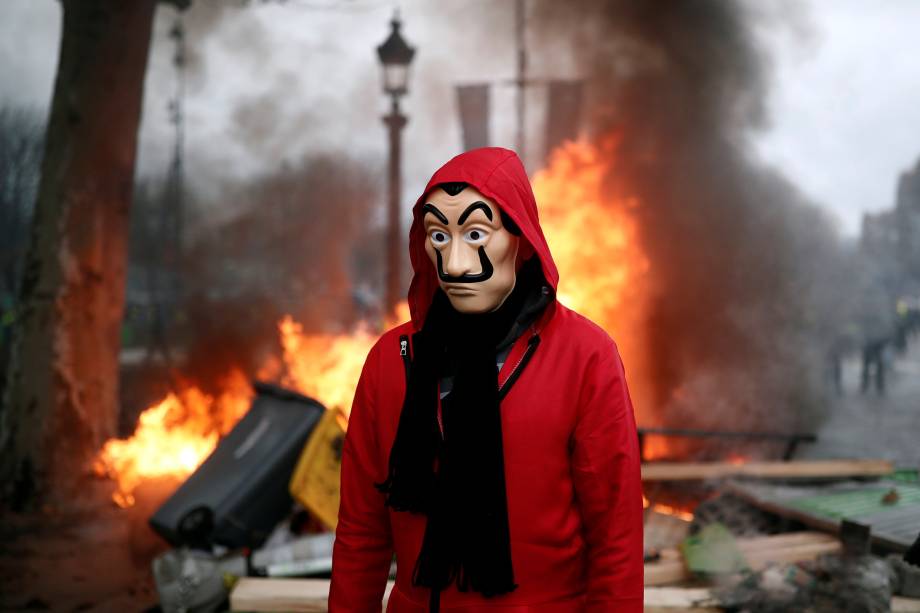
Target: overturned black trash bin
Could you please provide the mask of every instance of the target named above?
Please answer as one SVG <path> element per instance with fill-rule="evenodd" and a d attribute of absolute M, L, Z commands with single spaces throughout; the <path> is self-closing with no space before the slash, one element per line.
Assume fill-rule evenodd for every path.
<path fill-rule="evenodd" d="M 154 514 L 149 521 L 154 530 L 175 546 L 183 545 L 199 548 L 209 548 L 215 544 L 232 548 L 260 546 L 280 520 L 290 512 L 293 502 L 288 489 L 290 478 L 306 441 L 325 410 L 319 402 L 295 392 L 271 384 L 255 382 L 256 396 L 248 412 L 201 465 Z"/>

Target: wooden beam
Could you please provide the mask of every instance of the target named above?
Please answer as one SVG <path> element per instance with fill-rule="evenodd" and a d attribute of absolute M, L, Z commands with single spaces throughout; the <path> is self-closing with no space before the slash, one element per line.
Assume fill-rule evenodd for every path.
<path fill-rule="evenodd" d="M 678 613 L 684 611 L 698 613 L 711 612 L 715 613 L 722 610 L 708 588 L 660 587 L 646 587 L 644 591 L 644 613 Z"/>
<path fill-rule="evenodd" d="M 814 531 L 800 531 L 766 536 L 742 538 L 736 540 L 739 550 L 746 555 L 753 552 L 762 551 L 768 551 L 805 545 L 813 545 L 838 542 L 837 538 L 831 534 Z M 678 549 L 670 547 L 659 551 L 659 556 L 665 560 L 681 560 L 681 555 Z"/>
<path fill-rule="evenodd" d="M 660 462 L 644 463 L 641 468 L 643 481 L 678 480 L 699 480 L 742 476 L 764 478 L 823 478 L 869 476 L 885 476 L 895 471 L 890 461 L 871 459 L 859 460 L 816 460 L 780 462 L 751 462 L 739 463 L 717 462 L 710 463 L 688 462 Z"/>
<path fill-rule="evenodd" d="M 817 532 L 804 531 L 800 532 L 737 540 L 738 548 L 744 555 L 748 565 L 755 571 L 763 568 L 770 562 L 788 563 L 813 559 L 824 554 L 842 551 L 842 544 L 833 536 Z M 675 550 L 664 550 L 660 561 L 645 563 L 645 586 L 658 586 L 681 582 L 691 578 L 679 553 Z"/>
<path fill-rule="evenodd" d="M 842 545 L 839 541 L 835 542 L 802 545 L 791 547 L 750 552 L 745 554 L 748 565 L 755 571 L 761 570 L 771 563 L 791 563 L 814 559 L 822 555 L 833 553 L 838 553 L 842 551 Z"/>
<path fill-rule="evenodd" d="M 832 535 L 823 532 L 811 531 L 801 531 L 767 536 L 743 538 L 737 540 L 739 548 L 745 554 L 753 552 L 809 545 L 832 543 L 837 543 L 838 539 Z"/>
<path fill-rule="evenodd" d="M 263 613 L 285 612 L 294 613 L 325 613 L 328 609 L 329 580 L 319 579 L 280 579 L 245 577 L 239 579 L 230 596 L 230 610 Z M 387 586 L 382 604 L 384 608 L 394 583 L 390 581 Z"/>
<path fill-rule="evenodd" d="M 895 596 L 892 598 L 891 609 L 892 613 L 920 613 L 920 599 Z"/>
<path fill-rule="evenodd" d="M 678 583 L 689 578 L 689 574 L 682 559 L 667 559 L 654 562 L 646 563 L 644 567 L 644 586 L 658 586 Z"/>

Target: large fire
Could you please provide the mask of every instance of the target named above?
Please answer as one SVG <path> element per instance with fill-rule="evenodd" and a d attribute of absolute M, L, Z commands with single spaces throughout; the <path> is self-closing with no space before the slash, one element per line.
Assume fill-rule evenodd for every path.
<path fill-rule="evenodd" d="M 532 183 L 540 207 L 541 223 L 560 272 L 560 300 L 605 327 L 616 339 L 629 364 L 637 359 L 641 341 L 634 333 L 633 317 L 637 310 L 640 283 L 649 264 L 639 249 L 631 210 L 638 205 L 634 200 L 613 194 L 605 182 L 616 159 L 616 140 L 601 144 L 567 143 L 554 152 L 547 168 L 536 173 Z M 146 479 L 170 474 L 182 480 L 194 471 L 214 449 L 221 435 L 229 431 L 247 410 L 254 392 L 241 373 L 234 373 L 227 381 L 221 396 L 214 398 L 193 387 L 171 395 L 142 413 L 135 433 L 127 440 L 110 439 L 97 457 L 96 472 L 112 477 L 118 485 L 113 499 L 121 506 L 133 505 L 132 491 Z M 346 334 L 308 334 L 292 317 L 284 317 L 278 326 L 283 355 L 266 361 L 257 376 L 297 390 L 347 414 L 366 355 L 378 336 L 366 325 Z M 405 304 L 399 309 L 403 321 L 409 317 Z"/>
<path fill-rule="evenodd" d="M 635 199 L 616 195 L 605 181 L 616 158 L 617 139 L 610 139 L 598 146 L 581 143 L 567 143 L 553 152 L 548 168 L 535 173 L 532 184 L 540 210 L 541 224 L 560 273 L 559 299 L 565 304 L 598 323 L 616 337 L 621 345 L 625 340 L 627 315 L 635 310 L 635 305 L 628 302 L 637 300 L 640 294 L 636 291 L 649 265 L 638 246 L 635 223 L 629 212 L 639 204 Z"/>
<path fill-rule="evenodd" d="M 134 434 L 128 439 L 112 439 L 106 442 L 95 463 L 95 473 L 113 478 L 118 486 L 112 498 L 119 506 L 126 507 L 134 504 L 133 490 L 145 479 L 169 475 L 183 479 L 192 473 L 216 447 L 220 437 L 228 432 L 247 411 L 254 393 L 248 380 L 237 370 L 225 382 L 223 393 L 215 399 L 192 385 L 177 394 L 173 393 L 141 414 Z M 260 378 L 279 381 L 282 385 L 318 399 L 328 408 L 348 412 L 365 357 L 377 337 L 363 326 L 351 334 L 308 334 L 291 317 L 284 317 L 278 325 L 283 357 L 268 360 L 257 374 Z"/>

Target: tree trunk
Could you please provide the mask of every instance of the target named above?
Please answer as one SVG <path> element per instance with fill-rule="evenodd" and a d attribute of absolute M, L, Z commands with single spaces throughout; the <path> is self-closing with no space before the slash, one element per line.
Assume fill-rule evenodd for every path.
<path fill-rule="evenodd" d="M 144 78 L 156 0 L 62 0 L 63 22 L 59 61 L 47 132 L 41 179 L 19 299 L 19 312 L 5 402 L 0 419 L 0 479 L 7 503 L 16 508 L 42 500 L 66 499 L 88 472 L 88 462 L 104 440 L 114 435 L 117 421 L 118 358 L 124 301 L 128 224 Z"/>

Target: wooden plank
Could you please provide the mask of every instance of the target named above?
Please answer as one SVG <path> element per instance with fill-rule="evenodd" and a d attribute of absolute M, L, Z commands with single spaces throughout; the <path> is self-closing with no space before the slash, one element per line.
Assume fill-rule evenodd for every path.
<path fill-rule="evenodd" d="M 892 598 L 891 609 L 892 613 L 920 613 L 920 599 L 910 598 L 896 596 Z"/>
<path fill-rule="evenodd" d="M 892 463 L 884 460 L 864 459 L 860 460 L 810 460 L 783 462 L 752 462 L 738 463 L 716 462 L 711 463 L 691 462 L 658 462 L 644 463 L 641 468 L 643 481 L 672 480 L 697 480 L 745 476 L 761 478 L 832 478 L 864 476 L 884 476 L 895 472 Z"/>
<path fill-rule="evenodd" d="M 230 611 L 265 613 L 287 612 L 294 613 L 326 613 L 330 580 L 318 579 L 280 579 L 245 577 L 239 579 L 230 596 Z M 385 605 L 393 584 L 392 580 L 387 585 L 383 603 Z"/>
<path fill-rule="evenodd" d="M 646 563 L 644 567 L 644 586 L 658 586 L 678 583 L 687 579 L 689 575 L 682 558 L 678 559 L 667 559 L 659 561 Z"/>
<path fill-rule="evenodd" d="M 737 538 L 739 549 L 746 554 L 750 552 L 786 548 L 803 545 L 808 545 L 839 542 L 835 537 L 824 532 L 808 531 L 800 531 L 759 537 Z"/>
<path fill-rule="evenodd" d="M 835 537 L 821 533 L 805 531 L 801 532 L 743 539 L 738 539 L 738 548 L 744 555 L 748 565 L 754 570 L 759 570 L 772 562 L 788 563 L 813 559 L 821 555 L 841 551 L 842 545 Z M 662 560 L 645 563 L 645 586 L 661 586 L 680 582 L 691 578 L 680 555 L 675 549 L 662 550 Z"/>
<path fill-rule="evenodd" d="M 710 612 L 714 613 L 723 610 L 717 606 L 717 602 L 713 597 L 709 588 L 661 587 L 646 587 L 644 591 L 644 613 L 679 613 L 684 611 L 697 613 Z"/>
<path fill-rule="evenodd" d="M 842 544 L 838 541 L 833 542 L 801 545 L 792 547 L 751 552 L 746 555 L 746 559 L 752 570 L 757 571 L 762 569 L 771 563 L 790 563 L 814 559 L 824 554 L 839 553 L 842 549 Z"/>
<path fill-rule="evenodd" d="M 837 538 L 824 532 L 806 531 L 801 531 L 758 537 L 738 538 L 737 542 L 738 548 L 745 554 L 759 550 L 771 550 L 801 545 L 837 542 Z M 666 560 L 681 559 L 681 554 L 677 548 L 665 548 L 658 552 L 661 559 Z"/>
<path fill-rule="evenodd" d="M 681 554 L 679 550 L 675 548 L 667 548 L 659 551 L 659 555 L 662 560 L 681 560 Z"/>

